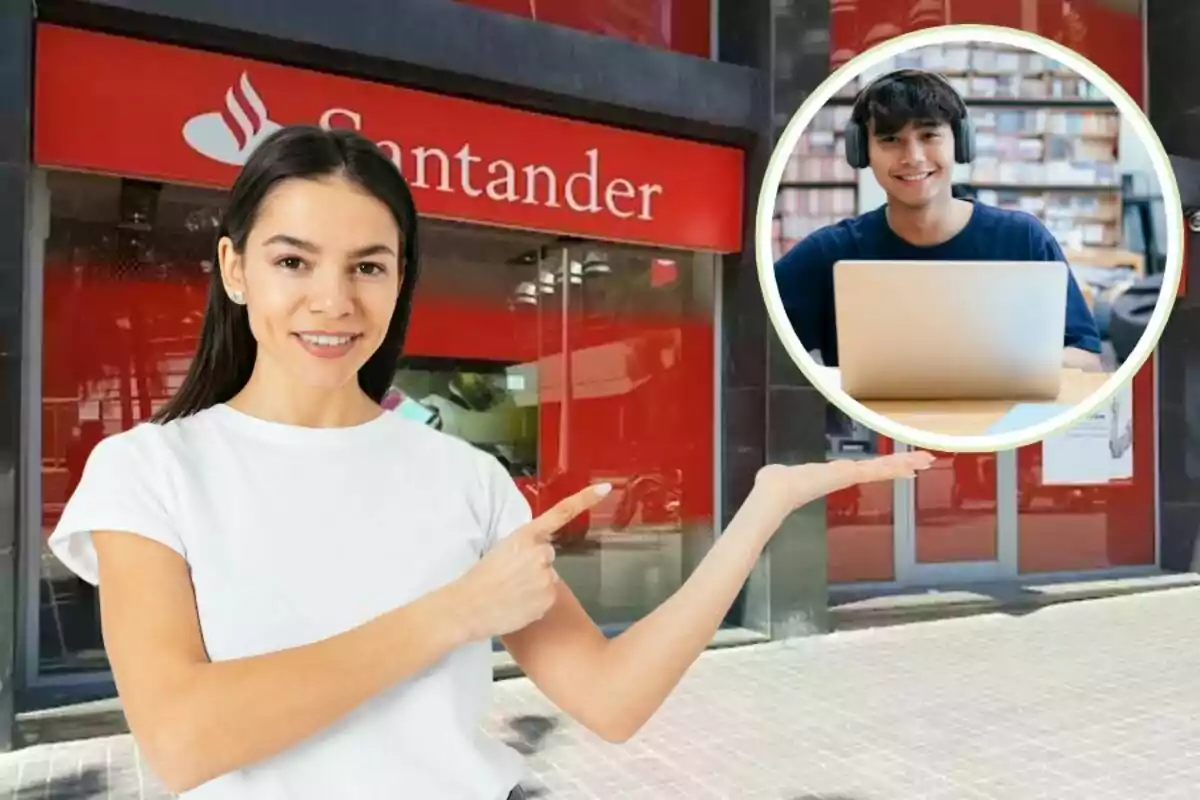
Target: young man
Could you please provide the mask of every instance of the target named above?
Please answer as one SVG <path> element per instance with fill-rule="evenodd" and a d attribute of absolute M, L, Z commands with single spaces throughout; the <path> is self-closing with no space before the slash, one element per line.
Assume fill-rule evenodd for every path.
<path fill-rule="evenodd" d="M 939 75 L 917 70 L 900 70 L 874 81 L 857 98 L 846 133 L 847 158 L 855 168 L 869 167 L 888 197 L 885 206 L 809 234 L 775 264 L 777 283 L 791 323 L 807 351 L 817 353 L 826 366 L 838 366 L 837 334 L 832 276 L 834 263 L 843 260 L 1067 261 L 1057 241 L 1037 219 L 1027 213 L 1000 209 L 952 197 L 951 174 L 956 162 L 970 162 L 975 150 L 966 105 L 951 85 Z M 1095 321 L 1073 276 L 1068 285 L 1063 365 L 1101 371 L 1101 345 Z"/>

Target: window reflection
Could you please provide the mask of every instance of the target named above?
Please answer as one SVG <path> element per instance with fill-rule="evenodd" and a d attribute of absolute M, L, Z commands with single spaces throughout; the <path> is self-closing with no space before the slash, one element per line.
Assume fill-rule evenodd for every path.
<path fill-rule="evenodd" d="M 894 547 L 893 540 L 894 518 L 893 484 L 884 482 L 851 487 L 830 495 L 826 502 L 828 581 L 833 584 L 895 580 Z M 826 404 L 826 418 L 827 458 L 831 460 L 871 457 L 892 452 L 892 442 L 851 419 L 833 404 Z"/>
<path fill-rule="evenodd" d="M 58 173 L 50 174 L 51 224 L 45 247 L 43 309 L 41 530 L 42 534 L 39 622 L 40 670 L 47 673 L 106 668 L 95 590 L 62 567 L 44 545 L 77 482 L 92 448 L 105 436 L 124 430 L 152 415 L 181 382 L 195 346 L 210 272 L 219 193 L 150 182 Z"/>
<path fill-rule="evenodd" d="M 490 452 L 502 462 L 537 514 L 590 483 L 609 481 L 616 487 L 605 503 L 560 532 L 560 572 L 599 624 L 620 626 L 639 618 L 679 587 L 713 539 L 713 303 L 716 262 L 712 257 L 424 220 L 422 232 L 422 272 L 406 343 L 384 406 Z M 149 418 L 179 387 L 196 346 L 210 277 L 221 192 L 97 176 L 51 173 L 51 225 L 44 264 L 42 535 L 48 537 L 96 442 Z M 44 548 L 41 564 L 40 671 L 45 673 L 106 669 L 94 589 L 76 579 Z"/>
<path fill-rule="evenodd" d="M 604 243 L 560 240 L 439 223 L 424 238 L 424 271 L 415 306 L 407 357 L 395 378 L 397 410 L 404 396 L 412 413 L 498 455 L 537 514 L 591 483 L 613 483 L 611 498 L 560 530 L 558 570 L 599 624 L 619 626 L 641 617 L 676 589 L 711 542 L 713 531 L 713 285 L 717 270 L 713 257 Z"/>
<path fill-rule="evenodd" d="M 1132 401 L 1129 418 L 1114 414 L 1108 447 L 1131 448 L 1132 477 L 1113 477 L 1088 483 L 1070 484 L 1046 481 L 1045 445 L 1041 443 L 1019 449 L 1017 455 L 1017 496 L 1020 529 L 1019 568 L 1023 574 L 1051 573 L 1154 565 L 1156 557 L 1156 509 L 1154 476 L 1158 469 L 1157 454 L 1151 443 L 1157 434 L 1154 422 L 1154 361 L 1148 362 L 1135 376 L 1126 399 Z M 1052 479 L 1060 482 L 1061 474 Z"/>

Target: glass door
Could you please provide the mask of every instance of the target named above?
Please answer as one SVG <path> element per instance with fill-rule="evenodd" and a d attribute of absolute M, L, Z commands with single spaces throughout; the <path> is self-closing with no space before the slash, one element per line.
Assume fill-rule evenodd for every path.
<path fill-rule="evenodd" d="M 613 494 L 558 534 L 556 568 L 595 622 L 610 634 L 645 616 L 675 592 L 711 546 L 714 537 L 715 397 L 714 302 L 716 263 L 712 256 L 598 242 L 570 241 L 542 248 L 535 297 L 538 332 L 539 455 L 535 507 L 542 509 L 590 484 L 608 482 Z"/>
<path fill-rule="evenodd" d="M 895 495 L 897 490 L 891 483 L 877 483 L 852 487 L 833 493 L 826 498 L 827 577 L 830 584 L 847 585 L 870 583 L 890 583 L 896 580 L 895 544 L 897 524 Z M 894 444 L 891 440 L 856 422 L 831 403 L 826 406 L 826 422 L 827 460 L 845 459 L 849 460 L 866 459 L 894 452 Z"/>
<path fill-rule="evenodd" d="M 940 585 L 1004 580 L 1017 576 L 1016 463 L 1013 452 L 1000 453 L 939 453 L 939 462 L 916 480 L 896 483 L 896 580 L 903 585 Z M 898 450 L 906 447 L 897 443 Z"/>

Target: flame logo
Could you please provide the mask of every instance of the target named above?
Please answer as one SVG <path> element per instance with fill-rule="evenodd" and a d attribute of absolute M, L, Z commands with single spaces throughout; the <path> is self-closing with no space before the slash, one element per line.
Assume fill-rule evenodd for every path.
<path fill-rule="evenodd" d="M 262 140 L 282 127 L 270 119 L 266 104 L 253 85 L 247 72 L 243 72 L 237 82 L 226 90 L 224 109 L 203 113 L 188 120 L 182 131 L 183 138 L 193 150 L 215 161 L 234 166 L 242 166 Z"/>
<path fill-rule="evenodd" d="M 238 138 L 240 148 L 244 148 L 263 128 L 269 122 L 267 108 L 251 83 L 247 73 L 243 72 L 236 86 L 228 89 L 225 96 L 226 110 L 230 116 L 226 120 L 232 119 L 238 127 L 234 134 L 241 134 Z M 248 111 L 253 113 L 253 119 L 248 115 Z"/>

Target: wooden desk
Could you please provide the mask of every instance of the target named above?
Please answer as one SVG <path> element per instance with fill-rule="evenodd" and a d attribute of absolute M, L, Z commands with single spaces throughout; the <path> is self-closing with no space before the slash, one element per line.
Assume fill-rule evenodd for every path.
<path fill-rule="evenodd" d="M 1138 277 L 1144 276 L 1145 272 L 1144 255 L 1117 248 L 1084 248 L 1082 249 L 1069 249 L 1064 252 L 1068 264 L 1072 266 L 1087 266 L 1113 269 L 1124 268 L 1132 268 Z"/>
<path fill-rule="evenodd" d="M 934 434 L 952 436 L 982 436 L 1015 406 L 1030 401 L 1013 400 L 918 401 L 883 401 L 859 402 L 872 411 L 909 427 Z M 1087 372 L 1073 368 L 1064 368 L 1062 390 L 1053 404 L 1074 406 L 1084 401 L 1104 385 L 1111 373 Z M 830 381 L 840 386 L 840 375 L 830 374 Z M 837 373 L 837 369 L 821 368 L 828 373 Z"/>

